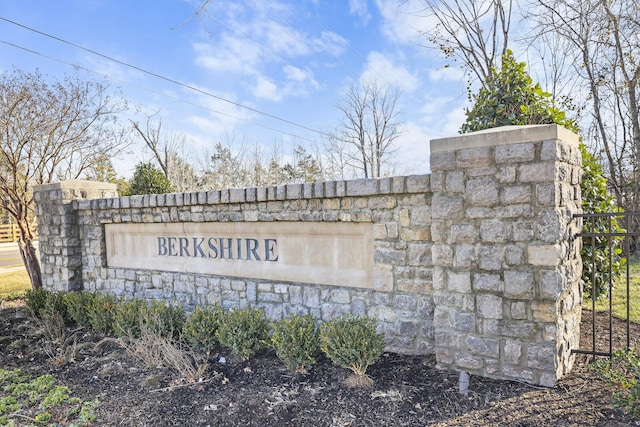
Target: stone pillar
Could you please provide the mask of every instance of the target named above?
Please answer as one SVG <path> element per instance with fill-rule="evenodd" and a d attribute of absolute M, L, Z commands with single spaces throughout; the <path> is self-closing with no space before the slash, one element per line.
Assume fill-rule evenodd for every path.
<path fill-rule="evenodd" d="M 57 183 L 34 186 L 34 195 L 38 228 L 39 249 L 42 272 L 43 287 L 48 290 L 61 291 L 78 290 L 82 288 L 82 267 L 81 232 L 78 226 L 77 212 L 73 204 L 74 200 L 117 197 L 116 184 L 78 180 Z"/>
<path fill-rule="evenodd" d="M 571 348 L 577 348 L 579 337 L 581 290 L 580 283 L 581 267 L 579 242 L 574 238 L 580 227 L 572 216 L 580 211 L 581 160 L 577 135 L 557 125 L 505 127 L 449 138 L 431 141 L 432 224 L 434 276 L 433 280 L 435 311 L 434 317 L 436 353 L 438 365 L 483 376 L 524 381 L 549 387 L 572 368 Z"/>

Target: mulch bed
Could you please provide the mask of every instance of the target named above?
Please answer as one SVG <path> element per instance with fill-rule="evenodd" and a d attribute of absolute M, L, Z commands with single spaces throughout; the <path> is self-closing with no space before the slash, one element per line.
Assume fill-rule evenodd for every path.
<path fill-rule="evenodd" d="M 407 356 L 386 353 L 368 372 L 376 383 L 370 388 L 351 388 L 344 383 L 350 373 L 323 358 L 307 375 L 294 374 L 286 369 L 271 351 L 265 351 L 245 363 L 236 359 L 223 349 L 209 357 L 209 366 L 201 383 L 183 384 L 177 374 L 167 369 L 149 369 L 113 341 L 96 346 L 102 337 L 89 333 L 79 334 L 78 351 L 74 361 L 57 365 L 42 351 L 42 338 L 34 336 L 23 307 L 0 308 L 0 367 L 4 369 L 20 368 L 23 372 L 35 376 L 50 373 L 85 401 L 98 397 L 100 404 L 96 410 L 99 420 L 95 425 L 119 426 L 426 426 L 628 426 L 636 423 L 611 405 L 611 392 L 588 368 L 589 356 L 578 355 L 573 372 L 552 388 L 535 387 L 523 383 L 472 377 L 468 396 L 458 394 L 458 372 L 436 369 L 435 356 Z M 583 316 L 583 348 L 591 348 L 590 312 L 585 310 Z M 608 318 L 598 315 L 596 322 L 600 331 L 608 325 Z M 632 337 L 640 337 L 640 325 L 632 324 Z M 616 341 L 621 339 L 624 328 L 616 328 Z M 598 336 L 608 342 L 607 332 Z"/>

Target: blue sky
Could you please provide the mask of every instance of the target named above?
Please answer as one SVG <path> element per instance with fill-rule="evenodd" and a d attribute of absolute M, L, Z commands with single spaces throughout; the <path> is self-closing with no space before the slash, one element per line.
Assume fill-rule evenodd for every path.
<path fill-rule="evenodd" d="M 463 108 L 466 104 L 465 78 L 459 70 L 444 67 L 437 51 L 425 48 L 426 40 L 418 34 L 432 25 L 429 19 L 419 16 L 420 0 L 335 0 L 212 0 L 204 12 L 192 16 L 202 0 L 5 0 L 0 3 L 1 17 L 196 88 L 212 96 L 177 85 L 2 20 L 0 26 L 0 69 L 9 70 L 14 66 L 27 71 L 38 70 L 54 78 L 76 74 L 87 78 L 106 77 L 141 113 L 130 112 L 130 117 L 139 120 L 158 111 L 165 129 L 186 135 L 189 147 L 184 151 L 194 162 L 218 142 L 258 144 L 267 152 L 275 144 L 286 154 L 298 145 L 311 147 L 322 139 L 321 133 L 334 129 L 342 117 L 335 105 L 342 100 L 349 86 L 367 78 L 394 86 L 402 92 L 398 103 L 403 134 L 397 141 L 395 174 L 428 172 L 428 143 L 430 139 L 455 135 L 464 119 Z M 134 164 L 149 157 L 142 148 L 135 148 L 133 156 L 127 155 L 115 161 L 119 173 L 130 176 Z M 8 43 L 41 53 L 33 54 Z M 277 120 L 257 111 L 282 119 Z"/>

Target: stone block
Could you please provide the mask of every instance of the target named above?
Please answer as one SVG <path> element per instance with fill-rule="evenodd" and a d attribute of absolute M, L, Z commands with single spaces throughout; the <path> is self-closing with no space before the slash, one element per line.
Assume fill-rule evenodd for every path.
<path fill-rule="evenodd" d="M 532 189 L 530 185 L 514 185 L 502 188 L 502 203 L 507 204 L 515 204 L 532 203 L 533 199 Z"/>
<path fill-rule="evenodd" d="M 375 194 L 377 193 L 378 183 L 377 179 L 358 179 L 354 180 L 346 181 L 346 196 L 362 196 Z"/>
<path fill-rule="evenodd" d="M 456 223 L 452 225 L 450 230 L 451 238 L 453 243 L 475 243 L 478 241 L 479 233 L 477 229 L 473 224 L 467 223 Z M 432 227 L 432 235 L 433 233 L 433 225 Z"/>
<path fill-rule="evenodd" d="M 508 222 L 499 220 L 485 220 L 480 223 L 480 238 L 483 243 L 487 242 L 494 243 L 505 243 L 510 233 L 510 225 Z"/>
<path fill-rule="evenodd" d="M 519 365 L 520 363 L 523 350 L 521 342 L 514 340 L 505 340 L 503 347 L 503 362 L 506 364 L 515 365 Z"/>
<path fill-rule="evenodd" d="M 498 182 L 491 177 L 478 177 L 480 178 L 469 179 L 466 184 L 466 190 L 465 194 L 466 198 L 471 205 L 477 207 L 490 207 L 498 205 L 500 202 Z"/>
<path fill-rule="evenodd" d="M 542 271 L 540 274 L 540 298 L 548 300 L 556 301 L 562 292 L 564 284 L 564 280 L 562 274 L 557 271 Z"/>
<path fill-rule="evenodd" d="M 512 144 L 495 147 L 495 158 L 497 164 L 506 163 L 529 162 L 534 160 L 536 151 L 535 147 L 535 143 L 522 143 L 518 144 Z"/>
<path fill-rule="evenodd" d="M 527 259 L 529 264 L 540 267 L 556 267 L 562 261 L 561 254 L 561 249 L 560 245 L 537 245 L 535 246 L 528 246 L 527 251 Z"/>
<path fill-rule="evenodd" d="M 430 158 L 430 166 L 432 171 L 451 170 L 456 168 L 456 155 L 455 151 L 440 151 L 438 152 L 432 152 Z"/>
<path fill-rule="evenodd" d="M 446 196 L 435 194 L 432 199 L 432 218 L 437 219 L 442 219 L 453 220 L 463 217 L 464 210 L 463 197 L 458 197 Z"/>
<path fill-rule="evenodd" d="M 302 198 L 303 194 L 303 185 L 301 184 L 288 184 L 286 187 L 286 198 L 292 200 L 298 199 Z"/>
<path fill-rule="evenodd" d="M 474 313 L 456 312 L 453 317 L 453 330 L 461 332 L 476 332 L 476 317 Z"/>
<path fill-rule="evenodd" d="M 459 165 L 466 169 L 475 168 L 473 169 L 481 168 L 485 168 L 493 164 L 492 148 L 488 147 L 478 147 L 476 148 L 469 148 L 460 150 L 458 155 L 459 157 Z"/>
<path fill-rule="evenodd" d="M 527 319 L 527 305 L 523 302 L 519 301 L 517 302 L 512 302 L 511 304 L 510 311 L 511 319 L 523 320 Z"/>
<path fill-rule="evenodd" d="M 486 294 L 476 295 L 476 304 L 479 316 L 486 319 L 503 319 L 503 311 L 502 298 L 498 296 L 494 295 Z"/>
<path fill-rule="evenodd" d="M 417 304 L 416 297 L 409 295 L 395 295 L 393 298 L 393 305 L 397 310 L 415 311 Z"/>
<path fill-rule="evenodd" d="M 425 193 L 430 191 L 430 175 L 413 175 L 406 177 L 406 191 L 409 193 Z"/>
<path fill-rule="evenodd" d="M 457 272 L 449 271 L 447 275 L 447 289 L 449 292 L 464 293 L 471 293 L 471 276 L 469 271 Z"/>
<path fill-rule="evenodd" d="M 487 271 L 498 271 L 502 270 L 503 266 L 504 255 L 505 249 L 502 245 L 493 245 L 491 246 L 484 246 L 480 248 L 479 253 L 479 266 L 480 270 Z"/>
<path fill-rule="evenodd" d="M 466 340 L 466 344 L 467 348 L 472 354 L 482 356 L 487 356 L 492 357 L 497 359 L 500 355 L 500 351 L 499 347 L 500 341 L 499 339 L 489 338 L 473 336 L 468 336 Z"/>
<path fill-rule="evenodd" d="M 464 370 L 476 370 L 481 369 L 484 365 L 484 359 L 481 357 L 475 356 L 466 352 L 459 352 L 461 351 L 455 353 L 455 362 L 457 367 Z"/>
<path fill-rule="evenodd" d="M 554 343 L 529 343 L 527 350 L 527 367 L 549 371 L 555 371 L 556 358 L 555 345 Z"/>
<path fill-rule="evenodd" d="M 429 266 L 433 265 L 432 260 L 432 255 L 431 251 L 432 243 L 411 243 L 407 245 L 407 264 L 411 266 Z"/>
<path fill-rule="evenodd" d="M 454 257 L 454 267 L 459 268 L 469 268 L 473 266 L 477 258 L 476 247 L 471 245 L 458 245 L 454 247 L 455 254 Z"/>
<path fill-rule="evenodd" d="M 473 291 L 493 292 L 498 293 L 503 291 L 504 282 L 501 279 L 499 274 L 481 274 L 475 273 L 473 279 Z"/>
<path fill-rule="evenodd" d="M 406 242 L 419 241 L 431 241 L 431 229 L 428 225 L 427 227 L 417 227 L 409 228 L 405 227 L 401 229 L 400 236 L 401 239 Z"/>
<path fill-rule="evenodd" d="M 465 190 L 465 175 L 463 171 L 450 171 L 445 173 L 444 180 L 444 187 L 443 191 L 450 193 L 463 193 Z"/>
<path fill-rule="evenodd" d="M 556 173 L 555 168 L 555 163 L 551 162 L 545 162 L 543 163 L 538 163 L 524 164 L 519 166 L 519 180 L 523 183 L 535 183 L 549 181 L 554 181 Z"/>
<path fill-rule="evenodd" d="M 533 273 L 530 271 L 524 271 L 508 270 L 504 272 L 504 294 L 506 298 L 521 299 L 533 299 L 535 292 L 535 287 Z"/>

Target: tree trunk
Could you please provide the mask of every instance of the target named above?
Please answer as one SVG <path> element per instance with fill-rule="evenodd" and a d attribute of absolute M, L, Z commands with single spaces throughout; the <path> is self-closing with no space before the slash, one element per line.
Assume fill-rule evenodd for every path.
<path fill-rule="evenodd" d="M 34 290 L 42 288 L 42 281 L 41 268 L 38 255 L 33 243 L 33 234 L 30 230 L 30 224 L 25 220 L 19 220 L 18 224 L 20 235 L 18 242 L 20 253 L 31 282 L 32 289 Z"/>

